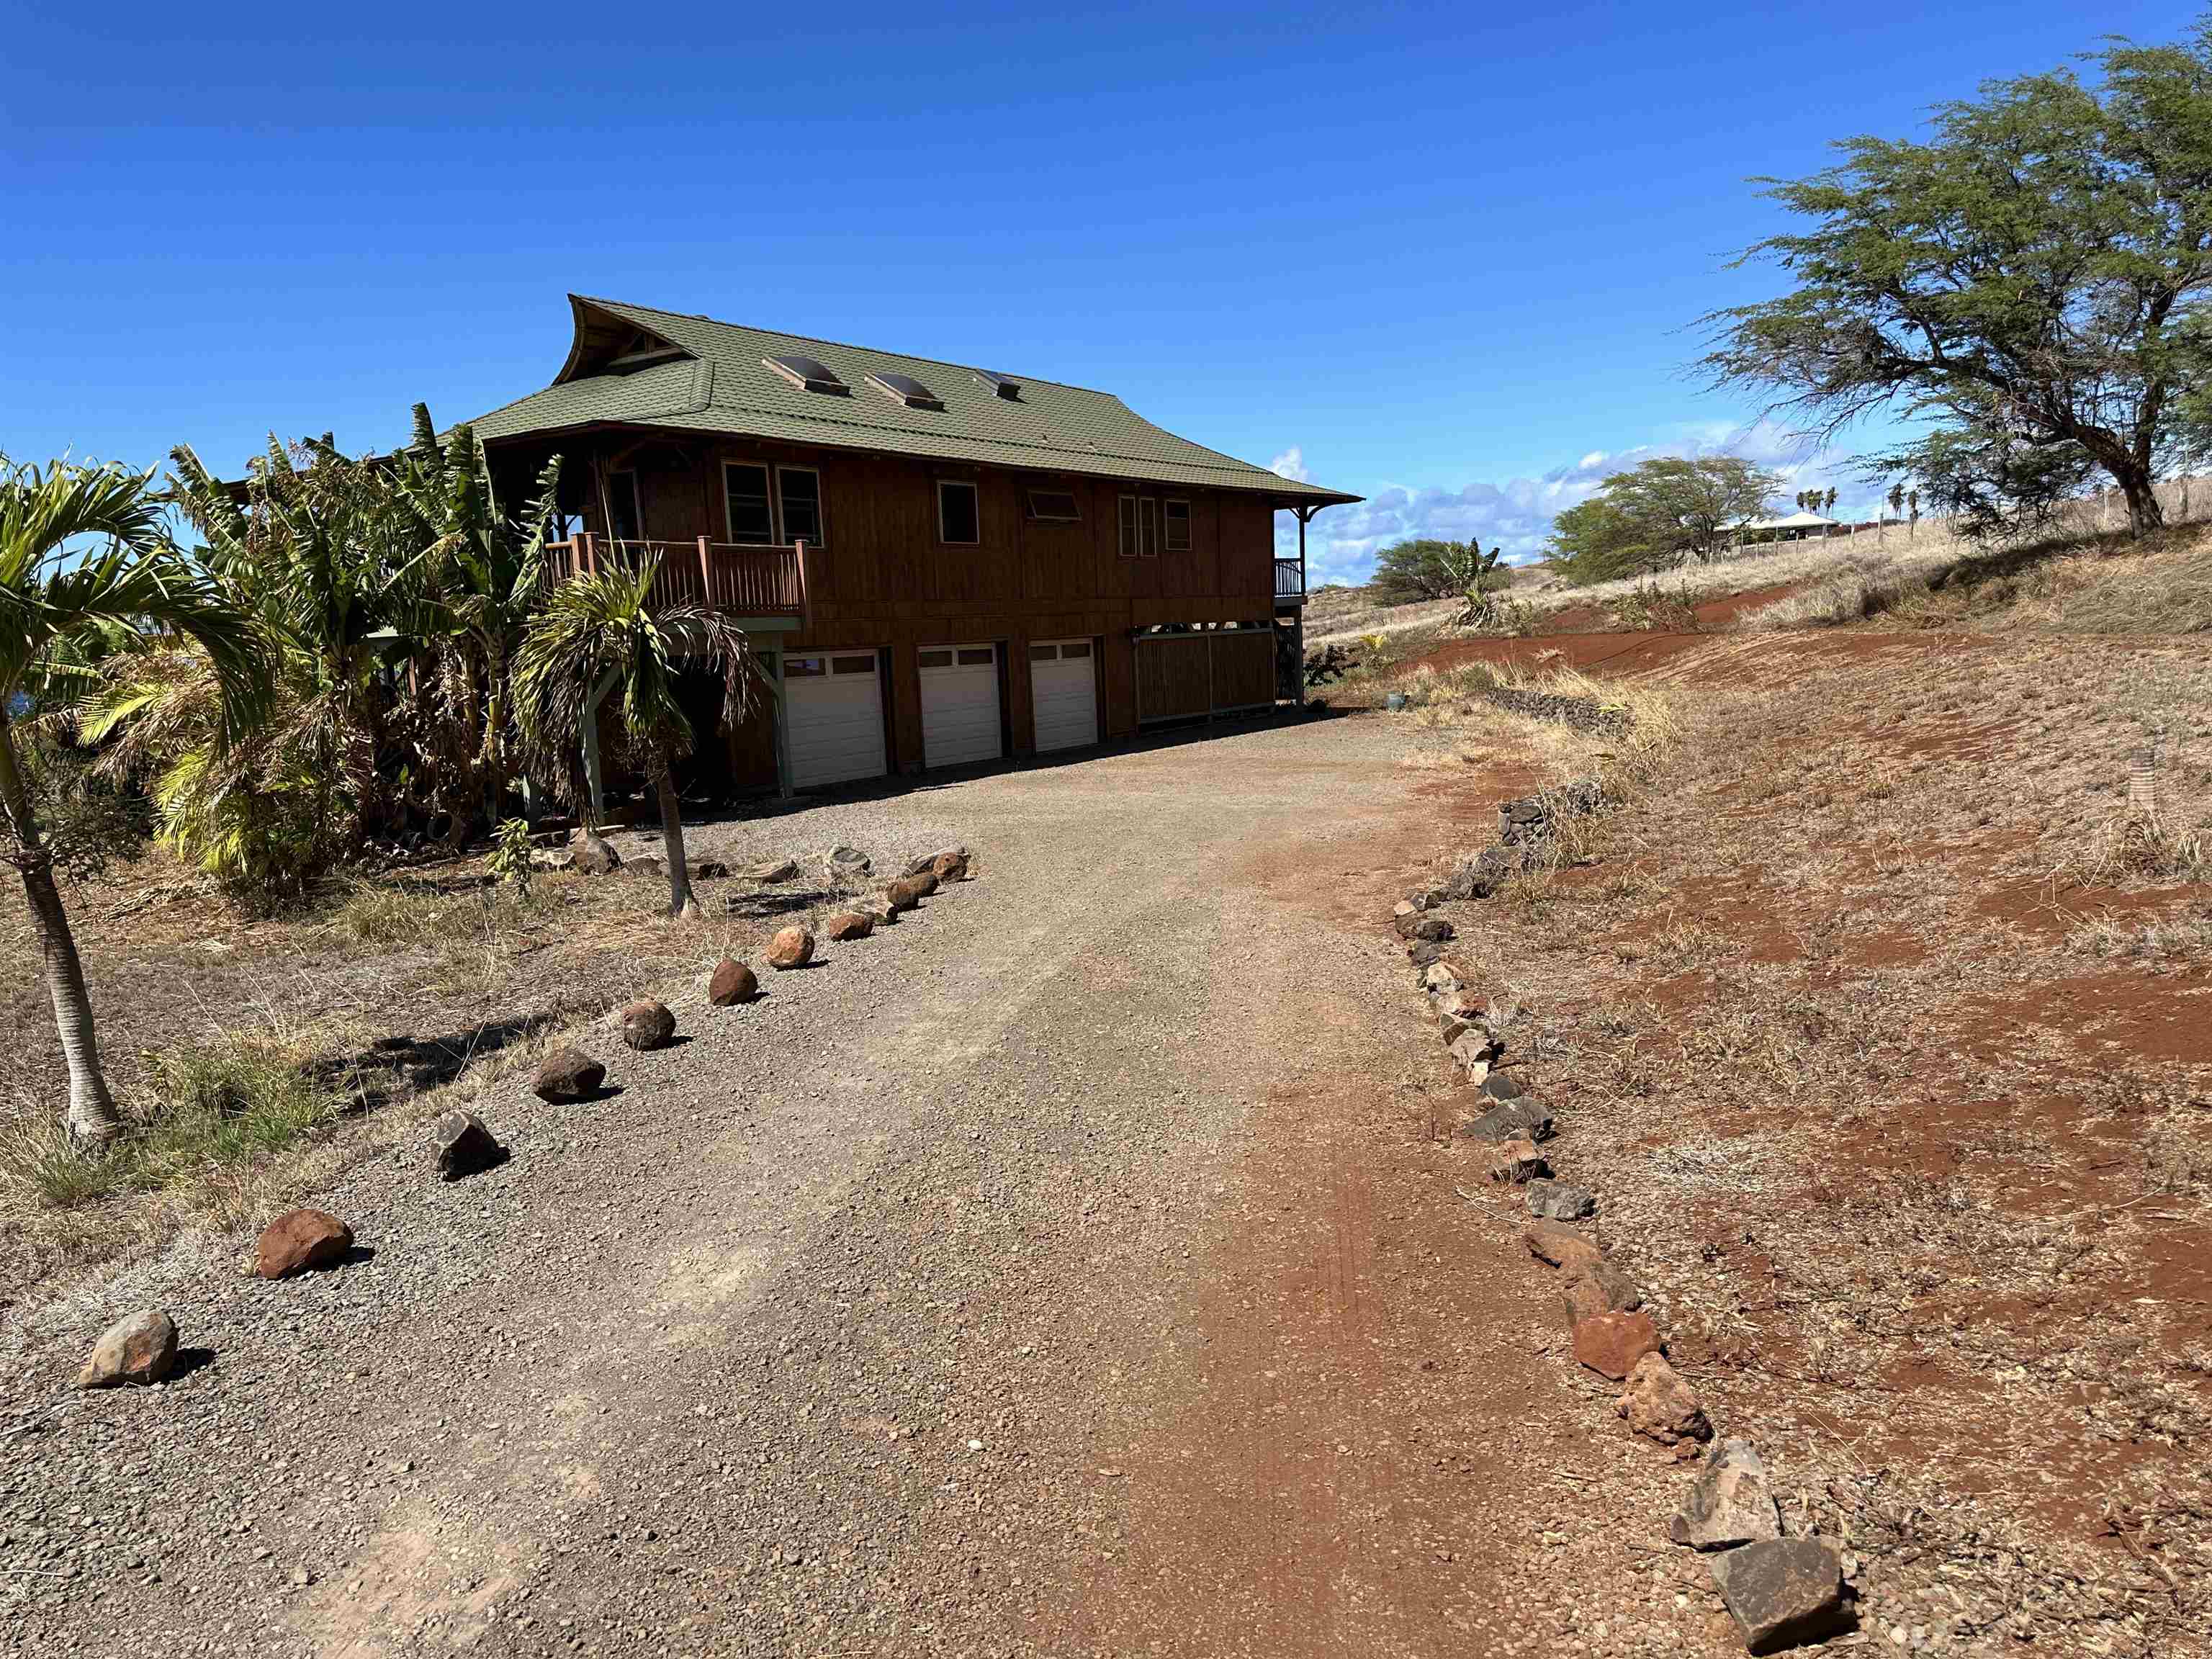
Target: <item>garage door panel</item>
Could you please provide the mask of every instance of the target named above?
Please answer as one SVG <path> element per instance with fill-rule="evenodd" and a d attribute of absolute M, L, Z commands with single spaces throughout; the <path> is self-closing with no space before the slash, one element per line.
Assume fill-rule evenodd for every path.
<path fill-rule="evenodd" d="M 1090 745 L 1097 742 L 1096 664 L 1092 642 L 1085 640 L 1036 642 L 1031 648 L 1031 676 L 1036 747 L 1040 752 Z"/>
<path fill-rule="evenodd" d="M 798 788 L 878 777 L 887 770 L 880 676 L 874 652 L 848 653 L 790 659 L 786 665 L 787 726 L 793 784 Z"/>
<path fill-rule="evenodd" d="M 926 767 L 935 768 L 999 758 L 1003 754 L 996 648 L 986 643 L 925 647 L 918 653 Z"/>

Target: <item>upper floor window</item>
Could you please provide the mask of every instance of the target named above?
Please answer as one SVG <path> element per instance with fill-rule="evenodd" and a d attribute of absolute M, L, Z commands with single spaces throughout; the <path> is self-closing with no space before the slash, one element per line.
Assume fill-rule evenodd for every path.
<path fill-rule="evenodd" d="M 1163 527 L 1164 549 L 1170 553 L 1188 551 L 1191 547 L 1191 506 L 1187 500 L 1168 499 L 1162 501 Z"/>
<path fill-rule="evenodd" d="M 956 544 L 975 544 L 980 543 L 980 510 L 978 486 L 970 482 L 941 479 L 937 482 L 938 510 L 940 542 Z"/>
<path fill-rule="evenodd" d="M 724 464 L 728 539 L 735 544 L 770 545 L 775 543 L 769 488 L 769 469 L 763 463 L 727 463 Z"/>
<path fill-rule="evenodd" d="M 783 543 L 789 544 L 804 540 L 811 546 L 819 546 L 823 539 L 823 518 L 819 475 L 813 468 L 777 467 L 777 482 Z"/>
<path fill-rule="evenodd" d="M 1159 532 L 1158 503 L 1156 498 L 1124 495 L 1118 497 L 1119 521 L 1119 552 L 1123 557 L 1154 557 L 1159 553 Z"/>
<path fill-rule="evenodd" d="M 1076 495 L 1071 490 L 1033 489 L 1027 491 L 1028 516 L 1033 520 L 1047 522 L 1077 522 L 1080 518 Z"/>

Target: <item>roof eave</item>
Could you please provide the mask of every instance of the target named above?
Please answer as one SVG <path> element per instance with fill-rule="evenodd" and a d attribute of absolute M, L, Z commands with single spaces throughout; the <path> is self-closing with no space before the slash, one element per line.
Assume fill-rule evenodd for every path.
<path fill-rule="evenodd" d="M 679 432 L 706 438 L 726 439 L 734 435 L 726 428 L 682 425 L 680 416 L 672 415 L 630 420 L 586 420 L 566 424 L 532 427 L 521 431 L 480 439 L 486 449 L 532 441 L 543 441 L 562 435 L 605 431 Z M 1238 493 L 1267 495 L 1273 507 L 1288 511 L 1302 506 L 1316 508 L 1360 502 L 1364 497 L 1311 485 L 1285 490 L 1279 479 L 1270 484 L 1248 486 L 1225 481 L 1178 485 L 1186 488 L 1217 488 Z M 927 462 L 937 458 L 877 444 L 824 439 L 791 441 L 797 447 L 819 447 L 890 456 Z M 1006 471 L 1064 476 L 1114 477 L 1110 471 L 1055 465 L 1051 459 L 1042 458 L 1028 464 L 997 460 L 987 464 Z M 1088 458 L 1111 461 L 1126 458 L 1098 456 Z"/>

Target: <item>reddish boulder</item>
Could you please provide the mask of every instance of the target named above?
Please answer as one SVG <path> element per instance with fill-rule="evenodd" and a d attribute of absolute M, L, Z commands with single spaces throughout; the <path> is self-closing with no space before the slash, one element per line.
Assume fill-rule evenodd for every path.
<path fill-rule="evenodd" d="M 932 889 L 924 888 L 915 878 L 904 878 L 890 884 L 885 890 L 884 896 L 893 914 L 914 908 Z"/>
<path fill-rule="evenodd" d="M 1655 1324 L 1648 1312 L 1610 1312 L 1579 1321 L 1573 1329 L 1574 1354 L 1579 1364 L 1615 1381 L 1626 1380 L 1644 1356 L 1662 1351 Z"/>
<path fill-rule="evenodd" d="M 255 1270 L 264 1279 L 278 1279 L 337 1265 L 354 1244 L 354 1236 L 346 1224 L 324 1211 L 305 1207 L 295 1209 L 276 1218 L 258 1235 Z"/>
<path fill-rule="evenodd" d="M 87 1389 L 156 1383 L 165 1379 L 174 1367 L 178 1346 L 178 1330 L 173 1320 L 164 1312 L 149 1309 L 116 1322 L 103 1333 L 76 1380 L 77 1387 Z"/>
<path fill-rule="evenodd" d="M 824 927 L 828 938 L 834 942 L 848 942 L 867 938 L 872 932 L 874 922 L 872 916 L 858 912 L 848 911 L 834 915 L 828 919 Z"/>
<path fill-rule="evenodd" d="M 717 1006 L 733 1006 L 750 1000 L 758 992 L 757 978 L 750 968 L 731 958 L 724 957 L 716 965 L 710 978 L 708 990 L 709 1003 Z"/>
<path fill-rule="evenodd" d="M 1617 1413 L 1627 1420 L 1632 1431 L 1670 1447 L 1686 1441 L 1703 1442 L 1711 1439 L 1713 1429 L 1695 1394 L 1661 1353 L 1647 1353 L 1637 1361 L 1628 1377 L 1628 1387 L 1617 1401 Z"/>
<path fill-rule="evenodd" d="M 812 959 L 816 943 L 814 936 L 809 929 L 795 925 L 781 929 L 774 937 L 767 951 L 767 958 L 772 966 L 781 970 L 799 968 Z"/>
<path fill-rule="evenodd" d="M 549 1103 L 574 1103 L 594 1097 L 604 1083 L 606 1071 L 603 1064 L 573 1046 L 564 1045 L 545 1056 L 532 1081 L 532 1092 Z"/>
<path fill-rule="evenodd" d="M 1593 1238 L 1573 1226 L 1559 1222 L 1539 1219 L 1531 1222 L 1523 1229 L 1523 1240 L 1531 1255 L 1552 1266 L 1586 1272 L 1596 1267 L 1604 1259 L 1602 1250 Z"/>
<path fill-rule="evenodd" d="M 1492 1182 L 1516 1184 L 1551 1176 L 1550 1165 L 1532 1140 L 1522 1137 L 1499 1144 L 1492 1153 L 1488 1173 Z"/>
<path fill-rule="evenodd" d="M 1627 1273 L 1608 1261 L 1600 1261 L 1590 1266 L 1563 1268 L 1562 1303 L 1570 1328 L 1586 1319 L 1605 1313 L 1636 1311 L 1643 1304 L 1640 1292 Z"/>
<path fill-rule="evenodd" d="M 674 1036 L 676 1024 L 672 1012 L 663 1003 L 647 998 L 627 1006 L 620 1018 L 621 1034 L 625 1043 L 635 1050 L 643 1051 L 666 1047 Z"/>
<path fill-rule="evenodd" d="M 969 858 L 965 851 L 948 851 L 937 855 L 930 867 L 930 872 L 939 884 L 946 884 L 969 879 Z"/>

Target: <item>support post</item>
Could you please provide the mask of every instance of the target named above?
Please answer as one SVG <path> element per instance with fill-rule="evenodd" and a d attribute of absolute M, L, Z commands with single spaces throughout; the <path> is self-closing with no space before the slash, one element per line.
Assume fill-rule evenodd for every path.
<path fill-rule="evenodd" d="M 697 539 L 697 548 L 702 580 L 701 605 L 711 609 L 716 605 L 713 587 L 710 543 L 708 536 L 701 535 Z"/>
<path fill-rule="evenodd" d="M 781 647 L 773 653 L 772 690 L 776 704 L 774 728 L 774 744 L 779 799 L 789 799 L 794 793 L 787 728 L 787 701 L 784 668 L 786 653 Z"/>
<path fill-rule="evenodd" d="M 580 539 L 583 568 L 586 574 L 595 574 L 597 571 L 596 546 L 596 534 L 587 531 L 581 533 Z"/>

